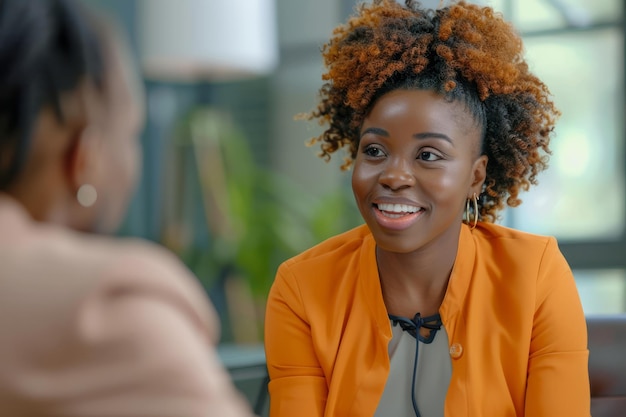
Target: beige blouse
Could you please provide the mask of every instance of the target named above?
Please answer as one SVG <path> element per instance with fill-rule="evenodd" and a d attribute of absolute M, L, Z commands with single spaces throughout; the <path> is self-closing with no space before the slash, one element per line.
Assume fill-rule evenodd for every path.
<path fill-rule="evenodd" d="M 443 417 L 445 399 L 452 372 L 448 344 L 448 336 L 443 326 L 437 331 L 432 342 L 426 343 L 419 341 L 419 347 L 417 367 L 415 368 L 415 359 L 416 339 L 397 325 L 392 325 L 392 338 L 389 344 L 390 370 L 383 394 L 374 417 L 415 417 L 411 393 L 413 372 L 416 371 L 415 396 L 417 405 L 421 417 Z"/>

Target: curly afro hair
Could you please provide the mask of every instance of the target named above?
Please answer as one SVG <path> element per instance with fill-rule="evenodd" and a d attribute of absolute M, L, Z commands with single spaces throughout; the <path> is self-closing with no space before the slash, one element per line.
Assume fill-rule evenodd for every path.
<path fill-rule="evenodd" d="M 482 153 L 488 156 L 487 176 L 478 204 L 480 217 L 487 221 L 495 221 L 499 210 L 506 204 L 513 207 L 520 204 L 519 193 L 537 182 L 536 175 L 547 167 L 550 137 L 559 114 L 552 101 L 547 86 L 531 73 L 523 57 L 522 41 L 514 28 L 490 8 L 459 2 L 437 10 L 424 10 L 417 1 L 408 0 L 402 5 L 393 0 L 375 0 L 370 5 L 362 4 L 346 24 L 336 28 L 331 39 L 322 49 L 327 71 L 322 77 L 325 82 L 320 90 L 320 102 L 316 110 L 304 116 L 309 120 L 316 119 L 328 128 L 319 136 L 311 139 L 310 144 L 321 142 L 321 156 L 328 160 L 335 151 L 345 147 L 349 155 L 342 168 L 347 170 L 356 156 L 359 143 L 359 131 L 365 118 L 377 99 L 387 92 L 398 89 L 425 89 L 437 91 L 450 100 L 459 100 L 465 104 L 483 130 Z"/>

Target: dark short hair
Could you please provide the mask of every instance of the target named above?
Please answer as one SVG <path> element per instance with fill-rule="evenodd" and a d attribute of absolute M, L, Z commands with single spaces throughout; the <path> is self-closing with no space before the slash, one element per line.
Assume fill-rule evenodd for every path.
<path fill-rule="evenodd" d="M 14 181 L 23 168 L 29 152 L 33 128 L 41 109 L 47 106 L 52 107 L 60 121 L 65 120 L 60 105 L 60 95 L 76 88 L 81 80 L 88 79 L 101 87 L 103 72 L 101 49 L 88 12 L 72 0 L 0 0 L 0 79 L 0 190 L 4 189 Z"/>

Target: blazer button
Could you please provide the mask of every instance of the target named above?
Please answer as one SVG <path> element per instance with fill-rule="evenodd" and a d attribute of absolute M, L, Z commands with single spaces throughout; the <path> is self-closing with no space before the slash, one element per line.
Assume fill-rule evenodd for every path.
<path fill-rule="evenodd" d="M 458 343 L 455 343 L 450 346 L 449 352 L 452 359 L 459 359 L 463 354 L 463 349 L 462 345 Z"/>

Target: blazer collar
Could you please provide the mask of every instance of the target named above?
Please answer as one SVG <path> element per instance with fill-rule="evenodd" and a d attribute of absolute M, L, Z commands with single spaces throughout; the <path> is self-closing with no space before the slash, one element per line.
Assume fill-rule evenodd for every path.
<path fill-rule="evenodd" d="M 473 274 L 477 250 L 472 230 L 465 224 L 463 224 L 460 231 L 459 242 L 455 263 L 449 279 L 448 285 L 444 299 L 440 308 L 440 313 L 444 324 L 451 322 L 458 313 L 464 302 Z"/>
<path fill-rule="evenodd" d="M 374 320 L 377 329 L 384 338 L 386 342 L 390 341 L 392 336 L 390 323 L 387 314 L 387 310 L 385 306 L 380 282 L 376 257 L 376 244 L 371 232 L 367 229 L 368 233 L 364 236 L 360 256 L 360 263 L 359 286 L 363 296 L 366 301 L 369 311 Z"/>

